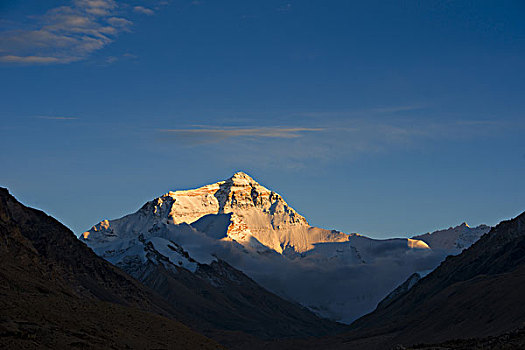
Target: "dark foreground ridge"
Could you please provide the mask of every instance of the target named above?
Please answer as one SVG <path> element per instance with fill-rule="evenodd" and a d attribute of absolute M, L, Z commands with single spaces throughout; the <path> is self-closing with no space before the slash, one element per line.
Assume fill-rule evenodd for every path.
<path fill-rule="evenodd" d="M 174 305 L 182 315 L 180 319 L 187 324 L 189 324 L 229 346 L 238 346 L 239 335 L 233 336 L 227 332 L 242 332 L 263 340 L 280 338 L 320 336 L 344 331 L 347 327 L 332 321 L 320 318 L 304 307 L 286 300 L 266 290 L 242 272 L 234 268 L 222 259 L 208 264 L 200 264 L 195 273 L 182 268 L 167 269 L 161 264 L 148 263 L 127 271 Z"/>
<path fill-rule="evenodd" d="M 173 316 L 176 312 L 158 296 L 121 271 L 97 256 L 74 236 L 72 232 L 53 218 L 40 211 L 23 206 L 3 188 L 0 188 L 0 287 L 0 349 L 35 349 L 48 348 L 52 349 L 79 348 L 104 349 L 145 348 L 181 348 L 214 349 L 221 348 L 217 343 L 191 330 L 180 322 L 158 315 Z"/>

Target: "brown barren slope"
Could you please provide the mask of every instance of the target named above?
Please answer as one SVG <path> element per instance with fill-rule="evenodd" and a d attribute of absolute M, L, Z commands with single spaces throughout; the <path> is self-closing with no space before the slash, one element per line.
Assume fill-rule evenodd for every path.
<path fill-rule="evenodd" d="M 130 348 L 137 349 L 215 349 L 220 347 L 217 343 L 191 330 L 179 322 L 153 313 L 155 312 L 170 316 L 176 313 L 157 296 L 136 281 L 94 254 L 90 249 L 76 239 L 71 231 L 43 212 L 23 206 L 4 189 L 0 189 L 0 349 L 56 349 L 63 348 L 122 349 Z"/>

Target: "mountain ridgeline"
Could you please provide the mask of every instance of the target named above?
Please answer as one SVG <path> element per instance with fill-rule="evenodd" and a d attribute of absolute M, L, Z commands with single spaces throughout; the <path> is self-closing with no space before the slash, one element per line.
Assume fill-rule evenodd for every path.
<path fill-rule="evenodd" d="M 448 254 L 457 254 L 461 247 L 467 247 L 486 231 L 484 227 L 472 229 L 465 225 L 413 238 L 373 239 L 354 233 L 350 234 L 311 226 L 308 221 L 288 204 L 280 194 L 261 185 L 244 172 L 238 172 L 226 180 L 194 189 L 171 191 L 146 203 L 136 212 L 114 220 L 104 220 L 79 236 L 98 254 L 163 294 L 172 292 L 155 278 L 170 275 L 171 282 L 176 276 L 199 277 L 203 265 L 212 266 L 219 264 L 241 271 L 254 282 L 285 299 L 303 305 L 320 316 L 347 323 L 375 309 L 378 302 L 415 272 L 433 270 Z M 433 250 L 428 244 L 437 245 Z M 242 322 L 249 329 L 250 323 Z"/>
<path fill-rule="evenodd" d="M 213 341 L 195 332 L 176 320 L 178 311 L 154 292 L 95 254 L 74 236 L 71 231 L 54 219 L 40 211 L 23 206 L 3 188 L 0 188 L 0 293 L 0 349 L 80 348 L 101 349 L 152 348 L 164 348 L 171 347 L 205 349 L 218 349 L 223 347 Z"/>
<path fill-rule="evenodd" d="M 245 173 L 239 172 L 226 180 L 191 190 L 171 191 L 145 204 L 136 212 L 114 220 L 104 220 L 79 236 L 98 254 L 163 294 L 170 293 L 168 288 L 160 285 L 154 276 L 169 275 L 171 280 L 185 276 L 199 276 L 203 265 L 223 264 L 240 271 L 258 284 L 285 299 L 301 304 L 321 316 L 348 323 L 373 309 L 382 298 L 414 272 L 433 269 L 450 251 L 434 252 L 423 240 L 403 238 L 376 240 L 360 235 L 313 227 L 277 193 L 262 186 Z M 162 264 L 164 270 L 161 275 L 157 270 Z M 248 328 L 250 323 L 241 322 Z M 325 332 L 321 326 L 319 332 Z"/>
<path fill-rule="evenodd" d="M 432 272 L 417 282 L 414 286 L 391 302 L 354 322 L 351 326 L 353 330 L 345 337 L 342 343 L 353 344 L 367 338 L 377 343 L 375 348 L 381 349 L 388 345 L 399 343 L 407 344 L 440 342 L 457 338 L 476 338 L 496 335 L 518 329 L 525 325 L 525 306 L 522 299 L 525 294 L 525 212 L 514 219 L 502 222 L 457 256 L 450 256 Z M 523 339 L 523 332 L 518 333 Z M 476 344 L 472 342 L 465 344 Z"/>
<path fill-rule="evenodd" d="M 525 213 L 493 228 L 483 225 L 471 228 L 466 223 L 447 229 L 406 238 L 378 240 L 359 235 L 313 227 L 278 194 L 260 185 L 245 173 L 237 173 L 228 179 L 192 190 L 172 191 L 145 204 L 136 212 L 115 220 L 104 220 L 76 238 L 70 230 L 43 212 L 23 206 L 4 189 L 0 188 L 0 294 L 0 348 L 173 348 L 218 349 L 223 347 L 262 349 L 389 349 L 400 344 L 414 348 L 431 349 L 419 343 L 439 343 L 446 348 L 490 348 L 494 345 L 524 344 L 525 307 L 521 303 L 525 290 Z"/>

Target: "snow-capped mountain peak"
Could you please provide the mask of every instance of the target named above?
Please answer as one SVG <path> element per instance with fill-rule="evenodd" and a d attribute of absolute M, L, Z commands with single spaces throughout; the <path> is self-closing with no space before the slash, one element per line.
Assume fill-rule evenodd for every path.
<path fill-rule="evenodd" d="M 412 237 L 415 239 L 421 240 L 428 244 L 433 249 L 461 250 L 470 247 L 475 242 L 484 234 L 490 231 L 491 227 L 483 224 L 476 227 L 470 227 L 466 222 L 460 223 L 460 225 L 446 229 L 420 235 Z"/>
<path fill-rule="evenodd" d="M 313 244 L 335 236 L 329 230 L 327 235 L 319 235 L 319 231 L 310 236 L 306 231 L 311 228 L 305 218 L 299 214 L 285 202 L 281 195 L 264 187 L 244 172 L 238 172 L 226 180 L 200 187 L 195 189 L 171 191 L 145 204 L 138 212 L 117 220 L 108 221 L 104 220 L 82 235 L 84 239 L 111 241 L 123 235 L 132 236 L 149 229 L 152 225 L 167 224 L 192 224 L 204 217 L 213 216 L 207 220 L 217 220 L 222 223 L 225 216 L 218 220 L 218 216 L 226 214 L 229 220 L 226 224 L 225 238 L 250 245 L 261 243 L 265 246 L 275 250 L 280 253 L 285 249 L 290 247 L 297 251 L 304 251 L 313 247 Z M 126 222 L 124 230 L 116 228 L 115 223 Z M 339 234 L 339 240 L 346 240 L 347 235 Z"/>
<path fill-rule="evenodd" d="M 171 208 L 170 216 L 174 223 L 192 223 L 204 215 L 213 214 L 221 214 L 252 209 L 257 209 L 257 210 L 271 215 L 282 214 L 282 221 L 289 224 L 300 223 L 307 224 L 306 219 L 300 215 L 284 201 L 279 194 L 262 186 L 244 172 L 237 172 L 231 177 L 223 181 L 193 189 L 187 190 L 170 191 L 161 198 L 169 197 L 173 200 Z"/>
<path fill-rule="evenodd" d="M 148 202 L 136 212 L 115 220 L 104 220 L 80 236 L 96 253 L 134 275 L 142 276 L 144 266 L 158 266 L 175 273 L 182 271 L 196 272 L 201 265 L 211 264 L 218 259 L 226 261 L 244 272 L 270 290 L 316 309 L 321 314 L 342 320 L 349 321 L 372 308 L 381 298 L 413 272 L 432 268 L 433 252 L 426 243 L 418 239 L 399 238 L 378 240 L 364 236 L 310 226 L 305 218 L 288 205 L 281 195 L 261 185 L 246 173 L 238 172 L 228 179 L 194 189 L 171 191 Z M 372 276 L 385 276 L 378 286 Z M 350 289 L 353 297 L 347 297 Z"/>
<path fill-rule="evenodd" d="M 147 204 L 143 209 L 150 211 L 174 224 L 193 223 L 207 215 L 214 215 L 231 214 L 227 236 L 237 241 L 245 241 L 255 239 L 265 245 L 281 253 L 285 247 L 290 246 L 299 251 L 303 251 L 312 247 L 313 242 L 300 238 L 301 243 L 296 241 L 290 231 L 305 231 L 310 227 L 306 219 L 289 206 L 281 195 L 264 187 L 244 172 L 238 172 L 226 180 L 194 189 L 186 190 L 171 191 Z"/>
<path fill-rule="evenodd" d="M 235 182 L 247 182 L 248 184 L 255 183 L 257 184 L 255 180 L 245 172 L 239 171 L 232 175 L 229 179 Z"/>
<path fill-rule="evenodd" d="M 161 225 L 185 225 L 184 230 L 195 230 L 215 239 L 235 241 L 247 247 L 255 248 L 270 249 L 282 254 L 300 254 L 314 249 L 316 244 L 329 242 L 333 243 L 350 241 L 349 235 L 338 231 L 318 228 L 310 226 L 305 218 L 287 204 L 281 195 L 261 185 L 244 172 L 237 172 L 228 179 L 194 189 L 171 191 L 147 203 L 137 212 L 120 219 L 110 221 L 104 220 L 83 234 L 83 238 L 102 243 L 125 237 L 131 238 Z M 423 241 L 409 239 L 405 241 L 409 248 L 429 248 Z"/>

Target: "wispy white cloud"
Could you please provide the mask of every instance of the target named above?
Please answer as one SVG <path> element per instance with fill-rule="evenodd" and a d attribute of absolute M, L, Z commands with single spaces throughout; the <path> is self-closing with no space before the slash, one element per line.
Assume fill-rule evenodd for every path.
<path fill-rule="evenodd" d="M 9 63 L 32 64 L 46 64 L 69 63 L 85 59 L 94 52 L 103 48 L 115 40 L 120 33 L 130 30 L 133 22 L 122 16 L 124 12 L 120 8 L 115 0 L 73 0 L 66 5 L 51 9 L 41 16 L 32 16 L 33 22 L 31 26 L 11 24 L 9 29 L 0 32 L 0 62 Z"/>
<path fill-rule="evenodd" d="M 80 119 L 79 117 L 67 116 L 37 116 L 36 118 L 40 119 L 53 120 L 76 120 Z"/>
<path fill-rule="evenodd" d="M 77 59 L 73 57 L 67 58 L 66 57 L 60 58 L 56 57 L 36 56 L 24 56 L 8 55 L 0 56 L 0 62 L 11 63 L 37 64 L 65 63 L 69 63 Z"/>
<path fill-rule="evenodd" d="M 153 15 L 154 13 L 155 12 L 151 9 L 141 6 L 135 6 L 133 9 L 135 12 L 147 15 Z"/>
<path fill-rule="evenodd" d="M 167 141 L 193 148 L 192 152 L 204 158 L 215 158 L 238 165 L 264 165 L 271 167 L 304 168 L 313 162 L 327 163 L 338 160 L 350 161 L 359 157 L 396 152 L 403 152 L 410 149 L 426 147 L 426 145 L 453 140 L 465 140 L 483 137 L 497 132 L 499 126 L 490 121 L 466 123 L 457 120 L 439 121 L 417 118 L 384 118 L 380 116 L 375 118 L 359 118 L 328 120 L 320 118 L 316 121 L 316 127 L 305 126 L 295 127 L 228 127 L 196 126 L 180 129 L 161 129 L 158 141 Z M 231 158 L 232 153 L 235 157 Z"/>
<path fill-rule="evenodd" d="M 86 13 L 97 16 L 105 16 L 109 15 L 111 11 L 117 7 L 116 1 L 112 0 L 74 0 L 73 3 L 79 8 L 83 9 Z"/>
<path fill-rule="evenodd" d="M 181 137 L 199 139 L 199 140 L 206 139 L 210 142 L 217 142 L 225 139 L 239 137 L 264 138 L 297 138 L 303 136 L 303 133 L 308 132 L 319 132 L 324 130 L 323 128 L 285 127 L 267 127 L 245 128 L 239 128 L 197 127 L 196 128 L 178 129 L 160 129 L 162 133 Z"/>

